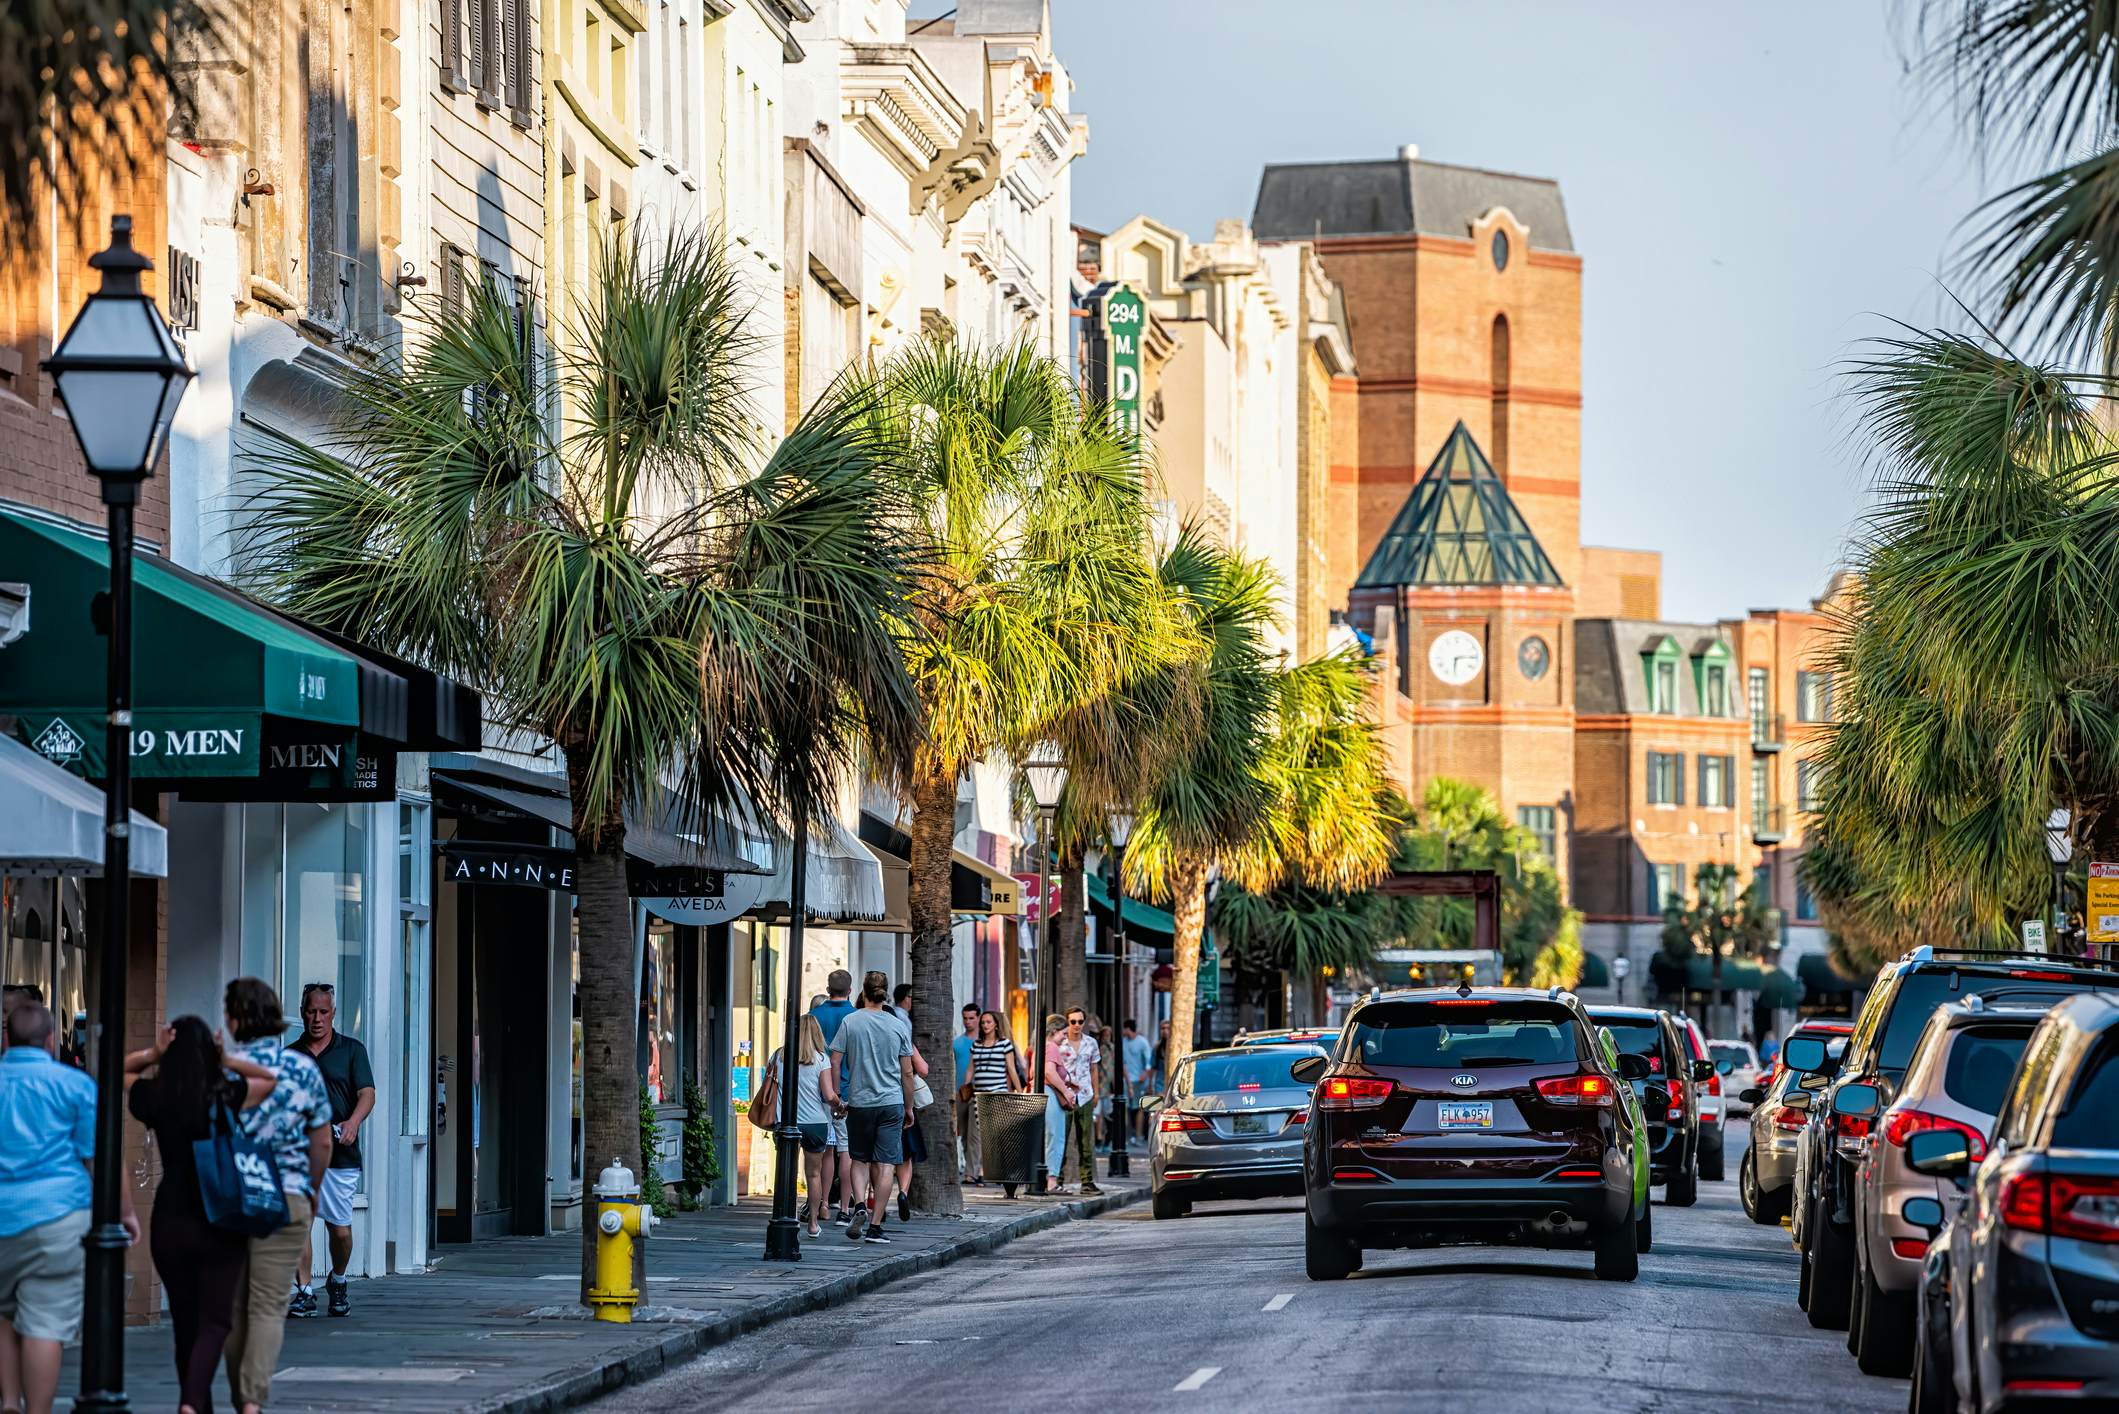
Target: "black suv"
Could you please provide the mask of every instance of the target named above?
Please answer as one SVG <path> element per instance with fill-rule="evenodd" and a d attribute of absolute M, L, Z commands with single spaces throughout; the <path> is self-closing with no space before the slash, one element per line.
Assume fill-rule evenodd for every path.
<path fill-rule="evenodd" d="M 1668 1206 L 1687 1207 L 1696 1203 L 1699 1177 L 1700 1128 L 1697 1084 L 1715 1074 L 1712 1059 L 1694 1060 L 1681 1023 L 1665 1011 L 1644 1007 L 1598 1006 L 1588 1010 L 1591 1020 L 1611 1030 L 1619 1051 L 1640 1057 L 1646 1064 L 1646 1075 L 1632 1084 L 1647 1119 L 1652 1183 L 1664 1186 Z"/>
<path fill-rule="evenodd" d="M 1875 1085 L 1879 1095 L 1872 1114 L 1889 1108 L 1929 1018 L 1937 1007 L 1976 991 L 1989 1006 L 2053 1005 L 2083 990 L 2119 989 L 2119 962 L 2068 956 L 1921 947 L 1882 967 L 1864 1002 L 1845 1051 L 1836 1068 L 1825 1058 L 1823 1042 L 1791 1040 L 1783 1049 L 1783 1062 L 1792 1069 L 1814 1073 L 1830 1069 L 1831 1085 L 1813 1103 L 1803 1139 L 1794 1201 L 1807 1205 L 1799 1226 L 1803 1267 L 1798 1294 L 1814 1327 L 1845 1330 L 1849 1321 L 1853 1275 L 1853 1202 L 1856 1173 L 1868 1150 L 1870 1117 L 1838 1113 L 1833 1101 L 1841 1084 Z"/>
<path fill-rule="evenodd" d="M 1646 1125 L 1627 1080 L 1647 1075 L 1646 1061 L 1618 1049 L 1574 996 L 1559 989 L 1464 988 L 1375 993 L 1353 1010 L 1333 1054 L 1295 1062 L 1294 1078 L 1315 1085 L 1304 1150 L 1306 1271 L 1312 1280 L 1337 1280 L 1360 1268 L 1364 1249 L 1469 1243 L 1593 1249 L 1600 1279 L 1633 1280 L 1650 1239 Z"/>

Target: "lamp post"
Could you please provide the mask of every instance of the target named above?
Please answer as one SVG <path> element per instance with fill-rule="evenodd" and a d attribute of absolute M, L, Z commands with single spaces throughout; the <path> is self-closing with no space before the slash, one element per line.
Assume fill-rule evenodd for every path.
<path fill-rule="evenodd" d="M 77 1411 L 124 1410 L 123 1341 L 125 1254 L 122 1104 L 130 875 L 129 853 L 133 516 L 141 484 L 152 474 L 193 369 L 139 278 L 153 263 L 133 248 L 131 216 L 114 216 L 110 246 L 87 261 L 103 278 L 44 367 L 52 376 L 89 470 L 97 478 L 107 514 L 111 585 L 109 593 L 103 895 L 99 912 L 97 1082 L 91 1228 L 85 1238 L 85 1331 Z"/>
<path fill-rule="evenodd" d="M 2053 880 L 2052 907 L 2052 947 L 2057 951 L 2065 951 L 2066 913 L 2064 897 L 2064 880 L 2072 859 L 2073 843 L 2070 831 L 2071 813 L 2067 808 L 2056 808 L 2050 812 L 2045 825 L 2045 839 Z"/>
<path fill-rule="evenodd" d="M 1124 851 L 1133 825 L 1132 816 L 1121 813 L 1110 818 L 1106 835 L 1113 848 L 1115 863 L 1114 873 L 1113 1010 L 1107 1019 L 1106 1034 L 1112 1048 L 1112 1090 L 1108 1132 L 1110 1139 L 1109 1175 L 1130 1176 L 1126 1099 L 1125 1042 L 1120 1024 L 1125 1005 L 1125 974 L 1128 952 L 1124 915 L 1125 889 L 1123 874 Z"/>
<path fill-rule="evenodd" d="M 1032 744 L 1021 762 L 1021 770 L 1030 787 L 1039 812 L 1042 850 L 1039 877 L 1038 948 L 1039 952 L 1033 1073 L 1035 1093 L 1045 1094 L 1044 1057 L 1046 1042 L 1045 1018 L 1051 1009 L 1054 972 L 1051 888 L 1056 813 L 1068 774 L 1058 743 L 1047 740 Z M 1048 1148 L 1040 1143 L 1033 1189 L 1042 1196 L 1051 1177 L 1044 1158 Z"/>
<path fill-rule="evenodd" d="M 779 1082 L 780 1121 L 776 1128 L 775 1179 L 773 1209 L 766 1236 L 764 1259 L 770 1261 L 801 1261 L 800 1230 L 795 1201 L 800 1172 L 801 1133 L 798 1121 L 799 1050 L 802 1014 L 800 1010 L 806 907 L 806 864 L 810 801 L 803 783 L 807 773 L 797 771 L 790 802 L 793 811 L 790 869 L 790 935 L 786 956 L 787 978 L 784 990 L 785 1015 Z"/>

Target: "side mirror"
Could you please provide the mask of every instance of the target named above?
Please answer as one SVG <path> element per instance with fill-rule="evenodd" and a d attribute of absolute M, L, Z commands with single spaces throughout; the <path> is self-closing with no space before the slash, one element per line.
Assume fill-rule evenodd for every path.
<path fill-rule="evenodd" d="M 1733 1061 L 1725 1059 L 1716 1062 L 1716 1073 L 1726 1076 L 1732 1073 L 1735 1067 Z"/>
<path fill-rule="evenodd" d="M 1848 1083 L 1840 1086 L 1834 1093 L 1832 1101 L 1833 1112 L 1837 1115 L 1851 1117 L 1866 1117 L 1875 1115 L 1880 1107 L 1880 1093 L 1875 1085 L 1863 1083 Z"/>
<path fill-rule="evenodd" d="M 1935 1177 L 1960 1178 L 1970 1170 L 1971 1158 L 1968 1140 L 1962 1133 L 1937 1129 L 1917 1132 L 1909 1136 L 1906 1147 L 1908 1166 L 1917 1172 Z"/>
<path fill-rule="evenodd" d="M 1739 1092 L 1738 1099 L 1745 1104 L 1755 1106 L 1761 1104 L 1764 1099 L 1764 1092 L 1760 1087 L 1752 1086 Z"/>
<path fill-rule="evenodd" d="M 1946 1212 L 1941 1203 L 1934 1198 L 1918 1197 L 1905 1200 L 1900 1214 L 1907 1223 L 1925 1230 L 1932 1236 L 1942 1228 L 1946 1221 Z"/>
<path fill-rule="evenodd" d="M 1290 1072 L 1293 1079 L 1305 1085 L 1313 1085 L 1322 1077 L 1329 1065 L 1328 1057 L 1320 1055 L 1304 1056 L 1291 1064 Z"/>
<path fill-rule="evenodd" d="M 1812 1092 L 1805 1090 L 1792 1090 L 1784 1094 L 1781 1103 L 1783 1108 L 1799 1111 L 1808 1111 L 1811 1107 L 1813 1096 Z"/>
<path fill-rule="evenodd" d="M 1702 1082 L 1709 1080 L 1717 1073 L 1715 1063 L 1710 1059 L 1695 1059 L 1691 1064 L 1691 1078 L 1696 1081 Z"/>
<path fill-rule="evenodd" d="M 1644 1081 L 1650 1078 L 1652 1073 L 1646 1058 L 1630 1052 L 1621 1052 L 1618 1057 L 1618 1072 L 1622 1078 L 1632 1081 Z"/>
<path fill-rule="evenodd" d="M 1829 1087 L 1831 1076 L 1827 1073 L 1820 1072 L 1816 1074 L 1799 1074 L 1796 1084 L 1802 1091 L 1814 1093 Z"/>
<path fill-rule="evenodd" d="M 1827 1065 L 1827 1048 L 1823 1039 L 1815 1037 L 1792 1038 L 1783 1046 L 1782 1061 L 1789 1069 L 1807 1074 L 1823 1071 Z"/>

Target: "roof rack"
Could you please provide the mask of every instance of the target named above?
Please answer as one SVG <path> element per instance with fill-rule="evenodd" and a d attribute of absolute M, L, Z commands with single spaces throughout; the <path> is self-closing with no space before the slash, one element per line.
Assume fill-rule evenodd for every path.
<path fill-rule="evenodd" d="M 2119 970 L 2119 958 L 2114 958 L 2021 950 L 1992 950 L 1975 948 L 1922 945 L 1908 951 L 1897 960 L 1901 963 L 1929 962 L 1940 958 L 1964 959 L 1978 961 L 2034 961 L 2048 965 Z"/>

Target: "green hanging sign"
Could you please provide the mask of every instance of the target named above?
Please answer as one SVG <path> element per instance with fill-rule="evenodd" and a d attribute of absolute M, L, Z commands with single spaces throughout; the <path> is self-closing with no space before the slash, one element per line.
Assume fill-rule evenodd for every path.
<path fill-rule="evenodd" d="M 1141 435 L 1142 389 L 1142 340 L 1145 332 L 1147 313 L 1142 295 L 1122 285 L 1114 285 L 1104 299 L 1102 311 L 1108 367 L 1102 393 L 1129 436 L 1137 442 Z"/>
<path fill-rule="evenodd" d="M 1221 954 L 1210 936 L 1203 940 L 1198 970 L 1198 1005 L 1203 1008 L 1218 1008 L 1221 992 Z"/>

